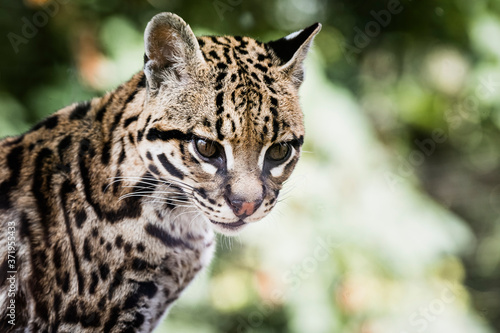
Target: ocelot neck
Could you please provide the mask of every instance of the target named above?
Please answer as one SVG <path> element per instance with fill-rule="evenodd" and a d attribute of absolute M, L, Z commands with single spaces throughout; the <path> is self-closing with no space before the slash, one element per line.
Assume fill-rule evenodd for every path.
<path fill-rule="evenodd" d="M 91 127 L 80 141 L 78 153 L 78 160 L 80 172 L 87 201 L 91 204 L 99 218 L 113 222 L 128 217 L 135 218 L 141 215 L 141 197 L 132 195 L 134 192 L 151 191 L 156 187 L 156 182 L 146 168 L 135 148 L 135 144 L 139 138 L 137 136 L 136 125 L 143 107 L 146 90 L 145 77 L 143 72 L 139 72 L 131 79 L 103 97 L 92 102 L 98 105 L 91 116 Z"/>

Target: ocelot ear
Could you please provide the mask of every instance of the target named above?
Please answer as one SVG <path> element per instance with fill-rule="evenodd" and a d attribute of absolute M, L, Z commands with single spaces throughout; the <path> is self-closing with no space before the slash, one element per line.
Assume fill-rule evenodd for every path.
<path fill-rule="evenodd" d="M 172 13 L 165 12 L 155 15 L 148 24 L 145 30 L 144 40 L 145 44 L 144 69 L 150 87 L 154 89 L 158 87 L 163 81 L 171 79 L 181 79 L 185 76 L 199 64 L 205 62 L 197 40 L 191 29 L 182 18 Z"/>
<path fill-rule="evenodd" d="M 302 83 L 304 76 L 303 63 L 314 37 L 321 29 L 321 24 L 316 23 L 302 30 L 298 31 L 278 40 L 269 42 L 267 44 L 278 61 L 281 69 L 292 81 L 298 88 Z"/>

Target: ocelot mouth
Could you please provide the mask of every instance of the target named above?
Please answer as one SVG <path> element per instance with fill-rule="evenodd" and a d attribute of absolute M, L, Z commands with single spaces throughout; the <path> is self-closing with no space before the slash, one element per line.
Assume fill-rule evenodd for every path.
<path fill-rule="evenodd" d="M 242 226 L 246 224 L 247 223 L 242 220 L 240 220 L 236 222 L 228 223 L 223 223 L 210 220 L 213 224 L 229 229 L 237 229 Z"/>

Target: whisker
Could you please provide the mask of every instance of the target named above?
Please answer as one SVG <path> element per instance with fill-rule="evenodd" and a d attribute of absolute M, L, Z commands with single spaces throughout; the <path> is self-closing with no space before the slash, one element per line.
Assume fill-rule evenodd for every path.
<path fill-rule="evenodd" d="M 141 191 L 136 191 L 125 194 L 120 197 L 125 197 L 134 195 L 149 194 L 156 194 L 161 195 L 159 194 L 164 194 L 166 195 L 161 197 L 164 198 L 185 198 L 185 196 L 178 194 L 180 193 L 174 192 L 161 192 L 148 190 L 145 190 Z M 172 196 L 167 196 L 167 195 L 171 195 Z"/>
<path fill-rule="evenodd" d="M 174 204 L 175 207 L 171 210 L 174 210 L 180 208 L 192 208 L 192 206 L 190 205 Z M 168 202 L 163 202 L 156 200 L 148 200 L 150 201 L 145 201 L 146 203 L 153 204 L 168 204 Z"/>
<path fill-rule="evenodd" d="M 194 206 L 187 201 L 175 198 L 171 198 L 153 195 L 152 196 L 152 193 L 145 192 L 147 193 L 132 193 L 124 195 L 119 198 L 119 201 L 132 197 L 137 197 L 148 198 L 157 199 L 159 203 L 160 202 L 165 203 L 175 203 L 186 204 L 186 206 L 192 207 Z"/>
<path fill-rule="evenodd" d="M 288 202 L 288 200 L 293 196 L 287 195 L 282 195 L 280 196 L 276 199 L 277 204 L 278 203 Z"/>
<path fill-rule="evenodd" d="M 198 212 L 188 224 L 188 227 L 191 228 L 193 227 L 193 225 L 198 218 L 201 218 L 199 217 L 204 215 L 203 214 L 201 211 L 197 210 Z"/>
<path fill-rule="evenodd" d="M 186 189 L 190 190 L 190 191 L 194 189 L 194 187 L 183 182 L 173 179 L 167 180 L 163 178 L 159 179 L 152 177 L 144 177 L 129 176 L 125 177 L 113 177 L 107 178 L 114 181 L 108 185 L 108 187 L 116 182 L 123 181 L 140 181 L 148 185 L 157 186 L 161 185 L 176 186 Z M 127 187 L 134 187 L 134 185 L 127 185 Z"/>
<path fill-rule="evenodd" d="M 178 219 L 181 216 L 187 214 L 195 213 L 196 212 L 200 212 L 196 209 L 188 211 L 184 211 L 175 216 L 173 219 L 174 220 Z M 196 207 L 192 206 L 190 207 L 194 208 Z"/>
<path fill-rule="evenodd" d="M 163 198 L 174 199 L 178 199 L 180 200 L 186 198 L 186 196 L 178 193 L 179 192 L 177 192 L 156 191 L 152 190 L 145 189 L 142 191 L 136 191 L 122 195 L 122 197 L 125 197 L 133 195 L 142 194 L 155 194 L 159 195 L 164 194 Z"/>

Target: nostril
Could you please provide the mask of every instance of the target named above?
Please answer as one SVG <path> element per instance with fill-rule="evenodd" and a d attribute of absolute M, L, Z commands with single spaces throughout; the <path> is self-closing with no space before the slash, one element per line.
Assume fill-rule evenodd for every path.
<path fill-rule="evenodd" d="M 243 200 L 235 199 L 233 197 L 233 199 L 226 197 L 226 200 L 230 207 L 235 211 L 239 211 L 241 208 L 244 202 Z"/>
<path fill-rule="evenodd" d="M 244 200 L 237 198 L 233 198 L 226 196 L 225 197 L 226 201 L 233 211 L 235 215 L 241 218 L 244 218 L 251 215 L 259 208 L 262 203 L 263 200 L 261 199 L 252 202 L 248 202 Z"/>

